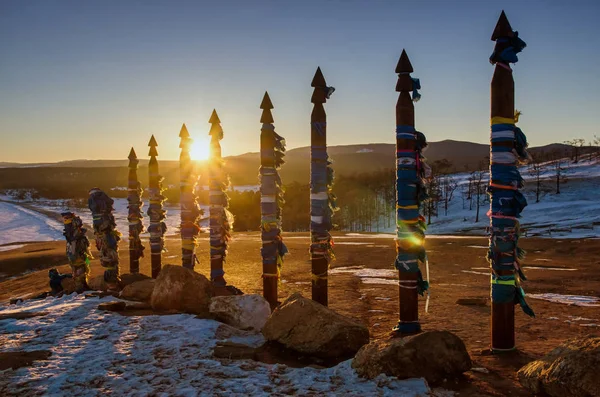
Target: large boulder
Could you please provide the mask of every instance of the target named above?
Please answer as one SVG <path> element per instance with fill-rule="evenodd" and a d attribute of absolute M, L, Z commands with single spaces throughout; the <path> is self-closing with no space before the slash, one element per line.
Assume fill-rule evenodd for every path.
<path fill-rule="evenodd" d="M 144 280 L 131 283 L 131 284 L 126 285 L 120 293 L 120 298 L 127 300 L 143 302 L 149 302 L 151 298 L 154 288 L 156 280 L 149 278 Z"/>
<path fill-rule="evenodd" d="M 94 277 L 90 277 L 87 282 L 89 289 L 96 291 L 106 291 L 108 290 L 108 286 L 104 279 L 104 275 L 102 274 Z"/>
<path fill-rule="evenodd" d="M 151 298 L 151 306 L 156 311 L 175 311 L 196 314 L 203 317 L 209 317 L 209 306 L 212 295 L 211 282 L 204 276 L 181 266 L 165 265 L 162 269 L 155 283 Z"/>
<path fill-rule="evenodd" d="M 260 331 L 264 326 L 271 312 L 269 303 L 261 296 L 256 294 L 249 295 L 217 296 L 212 298 L 210 305 L 210 312 L 217 320 L 243 330 L 253 330 Z"/>
<path fill-rule="evenodd" d="M 534 394 L 546 394 L 551 396 L 572 397 L 600 397 L 600 383 L 597 372 L 600 362 L 600 337 L 590 336 L 567 341 L 539 360 L 534 361 L 526 365 L 517 372 L 520 383 Z"/>
<path fill-rule="evenodd" d="M 290 349 L 309 355 L 326 359 L 346 359 L 352 357 L 361 347 L 369 342 L 369 332 L 367 327 L 335 312 L 320 304 L 304 297 L 299 293 L 294 293 L 272 312 L 262 331 L 267 340 L 278 342 Z"/>
<path fill-rule="evenodd" d="M 360 376 L 372 379 L 382 374 L 403 379 L 424 377 L 428 382 L 435 384 L 446 378 L 456 377 L 462 373 L 471 369 L 472 363 L 463 341 L 457 336 L 447 331 L 429 331 L 417 335 L 400 338 L 374 341 L 361 348 L 353 360 L 352 366 Z"/>
<path fill-rule="evenodd" d="M 127 273 L 125 274 L 121 274 L 120 277 L 121 280 L 119 284 L 121 288 L 125 288 L 127 286 L 136 282 L 138 282 L 146 280 L 151 280 L 153 279 L 149 276 L 139 273 Z"/>

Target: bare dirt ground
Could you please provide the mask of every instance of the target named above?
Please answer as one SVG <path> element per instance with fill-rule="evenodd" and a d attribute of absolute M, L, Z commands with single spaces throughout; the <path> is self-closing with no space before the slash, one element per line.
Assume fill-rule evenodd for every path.
<path fill-rule="evenodd" d="M 528 300 L 538 316 L 533 320 L 516 308 L 516 328 L 518 353 L 503 355 L 491 355 L 487 353 L 489 345 L 489 306 L 462 306 L 455 303 L 458 298 L 487 298 L 489 294 L 488 264 L 485 258 L 487 239 L 478 237 L 458 238 L 431 238 L 426 243 L 430 261 L 432 293 L 428 315 L 424 311 L 424 298 L 419 302 L 423 330 L 445 329 L 455 333 L 464 340 L 476 367 L 486 369 L 468 372 L 462 381 L 441 385 L 446 388 L 459 391 L 461 396 L 526 396 L 530 394 L 517 383 L 516 372 L 522 365 L 543 355 L 567 339 L 585 335 L 600 336 L 600 308 L 574 306 L 534 299 Z M 525 265 L 543 268 L 525 270 L 530 280 L 525 285 L 526 293 L 554 293 L 593 296 L 600 296 L 600 239 L 571 240 L 527 238 L 521 241 L 528 254 Z M 396 285 L 366 283 L 352 273 L 332 274 L 329 280 L 329 307 L 368 325 L 373 339 L 388 338 L 391 329 L 397 322 L 398 290 Z M 0 282 L 0 303 L 19 295 L 47 290 L 47 268 L 57 266 L 61 272 L 69 272 L 64 255 L 64 242 L 30 243 L 16 250 L 0 252 L 0 272 L 6 275 Z M 350 236 L 338 233 L 335 248 L 337 258 L 331 268 L 355 266 L 376 269 L 390 269 L 395 256 L 393 239 L 366 234 Z M 260 245 L 259 233 L 235 233 L 225 268 L 227 281 L 248 293 L 262 293 Z M 308 251 L 309 237 L 304 233 L 285 233 L 286 243 L 290 251 L 283 269 L 280 290 L 280 301 L 296 290 L 310 297 L 310 265 Z M 168 252 L 163 254 L 163 264 L 180 264 L 180 240 L 170 237 L 167 241 Z M 201 264 L 195 270 L 208 276 L 208 239 L 204 234 L 197 251 Z M 121 242 L 122 274 L 128 271 L 127 242 Z M 150 274 L 149 254 L 140 264 L 141 273 Z M 102 274 L 102 269 L 95 259 L 92 265 L 92 275 Z M 548 270 L 543 267 L 578 269 L 574 271 Z M 34 269 L 23 277 L 9 278 Z"/>

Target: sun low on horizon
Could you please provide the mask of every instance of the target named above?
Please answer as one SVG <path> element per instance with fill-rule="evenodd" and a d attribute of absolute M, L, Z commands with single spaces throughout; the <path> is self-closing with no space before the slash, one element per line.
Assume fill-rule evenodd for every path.
<path fill-rule="evenodd" d="M 208 160 L 210 156 L 210 149 L 208 141 L 203 139 L 199 139 L 194 141 L 191 147 L 190 152 L 190 156 L 192 160 L 201 161 Z"/>

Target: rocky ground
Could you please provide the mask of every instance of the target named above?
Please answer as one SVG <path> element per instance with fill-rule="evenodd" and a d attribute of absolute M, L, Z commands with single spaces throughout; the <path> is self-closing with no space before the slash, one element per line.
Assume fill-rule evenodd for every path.
<path fill-rule="evenodd" d="M 524 286 L 537 317 L 532 320 L 517 309 L 516 318 L 518 353 L 498 356 L 488 354 L 489 334 L 489 306 L 456 305 L 459 298 L 487 298 L 489 294 L 488 264 L 485 259 L 487 239 L 475 237 L 462 238 L 428 238 L 432 292 L 428 313 L 424 312 L 425 299 L 420 302 L 421 319 L 424 330 L 449 330 L 464 340 L 474 362 L 473 367 L 462 380 L 441 385 L 447 389 L 458 391 L 460 396 L 525 396 L 530 394 L 518 384 L 516 371 L 525 364 L 542 356 L 569 338 L 586 335 L 600 335 L 600 302 L 571 298 L 572 304 L 562 303 L 571 299 L 560 295 L 600 297 L 600 239 L 571 240 L 524 239 L 522 245 L 528 252 L 525 270 L 530 280 Z M 356 319 L 369 327 L 372 339 L 387 338 L 397 319 L 398 291 L 394 279 L 395 272 L 391 267 L 394 257 L 394 244 L 390 236 L 371 234 L 337 234 L 335 238 L 336 261 L 332 265 L 329 294 L 330 309 Z M 29 243 L 17 249 L 0 252 L 0 301 L 7 303 L 9 298 L 47 289 L 47 267 L 58 266 L 61 273 L 70 271 L 64 263 L 64 242 Z M 261 274 L 260 237 L 258 233 L 235 233 L 225 270 L 228 282 L 248 293 L 260 293 L 262 286 Z M 280 300 L 297 291 L 310 297 L 310 265 L 308 253 L 309 235 L 289 233 L 285 236 L 290 252 L 283 269 L 280 290 Z M 163 264 L 180 264 L 180 240 L 167 239 L 168 251 L 163 256 Z M 208 276 L 208 241 L 205 236 L 200 242 L 198 253 L 201 264 L 195 270 Z M 125 243 L 121 243 L 121 257 L 124 270 L 128 269 L 128 253 Z M 150 274 L 149 254 L 140 264 L 142 273 Z M 93 260 L 92 276 L 103 273 L 98 261 Z M 532 297 L 553 299 L 553 302 Z M 540 294 L 561 294 L 553 296 Z"/>

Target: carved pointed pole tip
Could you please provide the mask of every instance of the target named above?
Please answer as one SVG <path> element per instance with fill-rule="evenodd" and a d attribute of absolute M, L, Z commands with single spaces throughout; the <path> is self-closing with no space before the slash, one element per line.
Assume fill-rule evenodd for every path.
<path fill-rule="evenodd" d="M 221 122 L 216 111 L 216 109 L 213 109 L 213 111 L 208 122 L 212 124 L 219 123 Z"/>
<path fill-rule="evenodd" d="M 181 138 L 188 138 L 190 135 L 184 122 L 183 124 L 180 131 L 179 136 Z"/>
<path fill-rule="evenodd" d="M 133 147 L 132 147 L 129 154 L 128 159 L 132 160 L 137 159 L 137 156 L 135 151 Z"/>
<path fill-rule="evenodd" d="M 511 26 L 504 11 L 502 11 L 496 25 L 491 37 L 491 40 L 494 41 L 498 39 L 504 37 L 513 37 L 513 31 Z"/>
<path fill-rule="evenodd" d="M 326 82 L 321 70 L 320 67 L 318 67 L 311 83 L 311 87 L 324 87 L 326 86 Z"/>
<path fill-rule="evenodd" d="M 156 148 L 158 145 L 154 137 L 154 135 L 152 135 L 150 141 L 148 145 L 150 147 L 149 154 L 147 155 L 155 157 L 158 156 L 158 153 Z"/>
<path fill-rule="evenodd" d="M 403 49 L 395 70 L 395 73 L 411 73 L 414 71 L 411 63 L 405 50 Z"/>
<path fill-rule="evenodd" d="M 273 109 L 274 107 L 267 92 L 265 92 L 264 96 L 260 105 L 260 109 Z"/>

